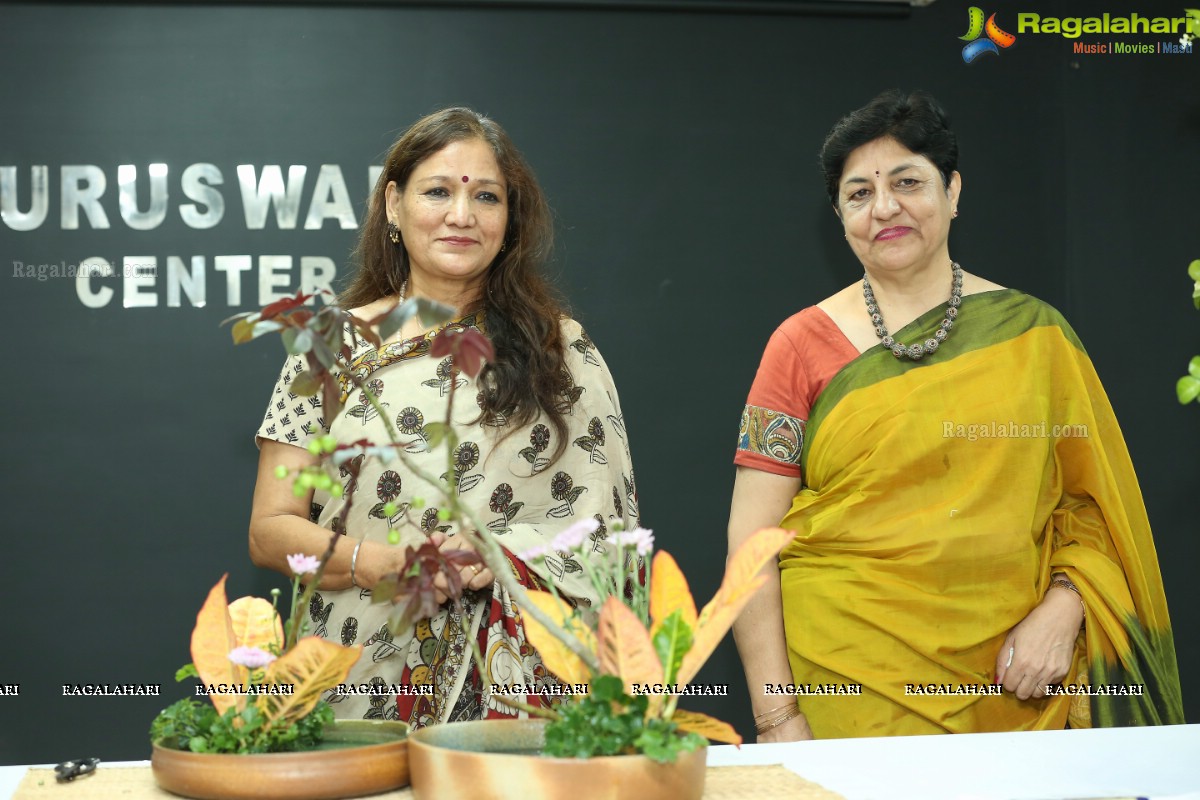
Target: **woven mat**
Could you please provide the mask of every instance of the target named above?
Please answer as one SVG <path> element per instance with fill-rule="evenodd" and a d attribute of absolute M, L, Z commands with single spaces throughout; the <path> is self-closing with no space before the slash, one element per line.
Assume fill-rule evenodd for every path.
<path fill-rule="evenodd" d="M 157 788 L 149 767 L 106 768 L 102 766 L 94 774 L 65 783 L 58 783 L 52 769 L 29 769 L 11 800 L 36 800 L 43 798 L 82 800 L 178 800 L 177 796 Z M 842 796 L 803 779 L 780 765 L 756 766 L 711 767 L 707 770 L 704 800 L 846 800 Z M 409 787 L 372 796 L 370 800 L 412 800 L 413 795 Z"/>

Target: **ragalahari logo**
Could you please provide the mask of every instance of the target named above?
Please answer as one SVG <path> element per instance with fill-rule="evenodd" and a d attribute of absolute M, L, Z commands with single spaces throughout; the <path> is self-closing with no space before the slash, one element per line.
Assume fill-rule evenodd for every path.
<path fill-rule="evenodd" d="M 982 8 L 973 6 L 968 9 L 968 33 L 958 38 L 969 43 L 963 48 L 962 56 L 965 63 L 969 64 L 984 53 L 999 54 L 1001 48 L 1007 49 L 1017 41 L 1015 36 L 1002 30 L 996 23 L 994 13 L 986 19 Z M 986 33 L 986 38 L 979 37 Z"/>

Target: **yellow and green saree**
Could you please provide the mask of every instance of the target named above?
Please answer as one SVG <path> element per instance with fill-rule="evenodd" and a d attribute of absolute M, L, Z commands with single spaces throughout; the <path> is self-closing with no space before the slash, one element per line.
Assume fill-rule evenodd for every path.
<path fill-rule="evenodd" d="M 819 394 L 808 418 L 801 455 L 804 486 L 782 524 L 799 534 L 780 557 L 786 635 L 794 680 L 819 692 L 830 684 L 861 685 L 861 695 L 812 694 L 798 698 L 817 738 L 1040 729 L 1071 727 L 1180 723 L 1184 721 L 1175 652 L 1157 559 L 1142 496 L 1119 427 L 1091 362 L 1068 323 L 1051 307 L 1015 290 L 1001 290 L 965 297 L 956 329 L 935 355 L 915 363 L 877 345 L 843 367 Z M 1063 573 L 1078 586 L 1086 607 L 1086 627 L 1077 640 L 1075 666 L 1064 683 L 1077 693 L 1020 702 L 1013 694 L 991 695 L 997 654 L 1008 632 L 1040 602 L 1054 573 Z M 937 307 L 896 335 L 900 341 L 918 340 L 935 328 L 944 311 Z"/>

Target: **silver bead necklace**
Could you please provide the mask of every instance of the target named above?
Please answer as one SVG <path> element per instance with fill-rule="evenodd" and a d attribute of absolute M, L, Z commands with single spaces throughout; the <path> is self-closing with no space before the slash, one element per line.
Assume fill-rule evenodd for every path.
<path fill-rule="evenodd" d="M 935 352 L 946 339 L 957 318 L 962 299 L 963 272 L 959 264 L 951 261 L 952 275 L 952 289 L 945 316 L 934 336 L 920 343 L 909 346 L 897 341 L 889 334 L 873 292 L 868 276 L 864 273 L 863 284 L 863 293 L 867 308 L 877 334 L 884 346 L 890 349 L 896 358 L 907 357 L 912 360 L 919 360 L 926 355 Z"/>

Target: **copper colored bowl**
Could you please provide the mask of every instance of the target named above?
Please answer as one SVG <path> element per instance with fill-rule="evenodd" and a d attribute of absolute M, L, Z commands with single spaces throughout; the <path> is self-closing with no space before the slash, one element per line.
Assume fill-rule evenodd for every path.
<path fill-rule="evenodd" d="M 327 730 L 321 749 L 309 751 L 245 755 L 196 753 L 171 749 L 154 743 L 151 764 L 154 779 L 162 789 L 182 796 L 204 800 L 333 800 L 377 793 L 405 786 L 409 781 L 409 771 L 405 723 L 392 721 L 346 720 L 334 722 Z"/>
<path fill-rule="evenodd" d="M 699 800 L 703 794 L 707 748 L 681 754 L 674 763 L 660 764 L 642 755 L 599 757 L 588 759 L 554 758 L 538 755 L 544 745 L 544 722 L 539 720 L 496 720 L 446 724 L 413 731 L 408 740 L 413 792 L 416 800 L 444 800 L 448 798 L 535 800 Z"/>

